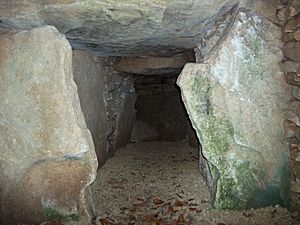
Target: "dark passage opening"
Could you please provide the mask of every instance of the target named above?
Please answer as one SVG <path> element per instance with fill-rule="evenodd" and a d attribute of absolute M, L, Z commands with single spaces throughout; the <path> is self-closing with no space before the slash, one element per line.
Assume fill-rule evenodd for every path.
<path fill-rule="evenodd" d="M 180 58 L 152 58 L 125 58 L 115 61 L 114 68 L 126 79 L 132 81 L 136 96 L 135 107 L 135 118 L 132 126 L 131 141 L 128 145 L 117 150 L 114 157 L 106 161 L 105 165 L 99 169 L 96 181 L 91 186 L 96 213 L 104 222 L 111 222 L 111 224 L 190 224 L 198 219 L 194 216 L 201 211 L 200 204 L 209 204 L 210 195 L 201 177 L 198 165 L 199 159 L 198 143 L 195 132 L 192 127 L 183 102 L 182 102 L 180 90 L 176 83 L 178 77 L 184 65 L 190 61 Z"/>
<path fill-rule="evenodd" d="M 157 141 L 167 141 L 171 142 L 180 141 L 185 139 L 189 139 L 192 146 L 197 148 L 197 143 L 195 135 L 193 131 L 190 127 L 190 122 L 185 110 L 180 94 L 180 90 L 176 84 L 177 75 L 148 75 L 144 76 L 133 76 L 133 81 L 137 96 L 137 99 L 135 104 L 136 114 L 136 119 L 132 133 L 132 142 Z"/>

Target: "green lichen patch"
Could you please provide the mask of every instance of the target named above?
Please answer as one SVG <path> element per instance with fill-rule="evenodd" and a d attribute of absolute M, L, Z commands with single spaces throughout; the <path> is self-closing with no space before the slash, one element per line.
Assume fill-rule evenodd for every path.
<path fill-rule="evenodd" d="M 217 199 L 215 203 L 215 207 L 219 209 L 237 209 L 246 208 L 252 200 L 253 196 L 261 189 L 258 180 L 262 180 L 264 178 L 258 178 L 252 171 L 249 160 L 245 162 L 238 162 L 240 163 L 235 162 L 232 167 L 225 170 L 221 177 L 219 181 L 217 193 Z"/>
<path fill-rule="evenodd" d="M 212 89 L 214 88 L 210 82 L 207 77 L 199 76 L 199 74 L 195 74 L 190 80 L 191 94 L 190 104 L 194 115 L 192 119 L 197 133 L 200 138 L 200 142 L 205 146 L 205 156 L 211 161 L 216 163 L 222 161 L 221 158 L 224 154 L 224 153 L 229 151 L 230 142 L 233 138 L 234 133 L 234 129 L 232 125 L 229 120 L 225 117 L 215 115 L 215 111 L 214 106 L 212 100 Z"/>
<path fill-rule="evenodd" d="M 62 212 L 54 208 L 50 207 L 44 207 L 44 209 L 43 209 L 45 217 L 47 221 L 55 221 L 70 222 L 79 221 L 80 219 L 80 215 L 76 213 L 68 213 Z"/>

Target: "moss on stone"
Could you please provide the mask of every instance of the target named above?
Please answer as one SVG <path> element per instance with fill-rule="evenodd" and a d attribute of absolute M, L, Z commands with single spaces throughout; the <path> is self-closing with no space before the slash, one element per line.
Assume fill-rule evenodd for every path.
<path fill-rule="evenodd" d="M 263 74 L 262 70 L 260 66 L 261 65 L 262 49 L 262 39 L 259 37 L 252 37 L 251 35 L 248 45 L 250 46 L 246 47 L 242 47 L 242 52 L 243 60 L 239 61 L 237 67 L 239 68 L 240 74 L 245 76 L 243 80 L 250 82 L 251 85 L 253 81 L 257 79 L 257 77 L 262 78 L 263 78 Z"/>
<path fill-rule="evenodd" d="M 46 220 L 51 221 L 57 221 L 68 222 L 79 221 L 80 219 L 80 215 L 76 213 L 68 213 L 62 212 L 52 207 L 44 207 L 43 209 Z"/>
<path fill-rule="evenodd" d="M 260 188 L 256 178 L 252 172 L 250 166 L 250 162 L 244 162 L 240 163 L 234 163 L 231 169 L 228 168 L 227 174 L 222 174 L 219 185 L 218 194 L 217 192 L 218 197 L 216 202 L 215 207 L 219 209 L 236 209 L 247 208 L 250 202 L 255 194 Z M 231 171 L 235 171 L 231 173 Z"/>
<path fill-rule="evenodd" d="M 193 119 L 196 126 L 195 128 L 199 137 L 201 137 L 200 142 L 204 145 L 206 150 L 205 154 L 208 158 L 213 159 L 214 162 L 221 162 L 220 157 L 225 154 L 222 153 L 229 151 L 229 144 L 233 138 L 234 133 L 234 129 L 231 123 L 225 118 L 215 116 L 214 107 L 211 103 L 212 88 L 210 83 L 206 77 L 198 76 L 201 74 L 196 74 L 191 78 L 190 83 L 191 90 L 193 99 L 191 101 L 191 108 L 195 115 Z"/>

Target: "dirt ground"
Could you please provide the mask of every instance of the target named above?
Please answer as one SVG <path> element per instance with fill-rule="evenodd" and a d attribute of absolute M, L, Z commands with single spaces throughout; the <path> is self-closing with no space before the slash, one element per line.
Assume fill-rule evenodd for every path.
<path fill-rule="evenodd" d="M 278 206 L 253 210 L 255 209 L 240 211 L 218 211 L 211 208 L 209 192 L 199 172 L 198 165 L 198 150 L 193 148 L 188 147 L 183 140 L 182 142 L 148 142 L 131 144 L 119 150 L 114 157 L 107 161 L 105 165 L 99 170 L 96 180 L 92 185 L 92 193 L 97 216 L 93 220 L 92 224 L 101 225 L 113 225 L 117 224 L 132 225 L 178 225 L 182 224 L 209 225 L 269 225 L 273 224 L 280 225 L 300 224 L 300 212 L 295 212 L 291 213 L 285 209 Z"/>

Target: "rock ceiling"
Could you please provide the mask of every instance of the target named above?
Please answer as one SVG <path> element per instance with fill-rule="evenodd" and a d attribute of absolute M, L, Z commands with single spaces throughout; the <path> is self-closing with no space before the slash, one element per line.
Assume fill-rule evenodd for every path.
<path fill-rule="evenodd" d="M 41 1 L 37 0 L 0 0 L 0 27 L 12 29 L 29 29 L 33 27 L 42 26 L 46 24 L 55 26 L 58 30 L 66 35 L 73 48 L 89 50 L 100 56 L 130 56 L 157 55 L 163 56 L 172 55 L 182 52 L 188 49 L 193 49 L 202 37 L 205 32 L 211 27 L 214 21 L 223 16 L 239 1 L 235 0 L 126 0 L 45 0 Z"/>

